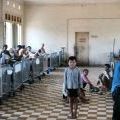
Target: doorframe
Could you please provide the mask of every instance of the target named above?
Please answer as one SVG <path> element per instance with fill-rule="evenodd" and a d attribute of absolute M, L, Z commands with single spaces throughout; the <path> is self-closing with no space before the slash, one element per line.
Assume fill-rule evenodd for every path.
<path fill-rule="evenodd" d="M 75 53 L 75 49 L 77 42 L 77 33 L 87 33 L 88 35 L 88 61 L 87 65 L 88 67 L 90 63 L 89 62 L 89 38 L 90 32 L 80 31 L 79 32 L 75 32 L 75 43 L 74 50 L 74 54 L 76 57 L 77 59 L 77 54 Z M 84 66 L 84 65 L 83 64 L 83 66 Z"/>

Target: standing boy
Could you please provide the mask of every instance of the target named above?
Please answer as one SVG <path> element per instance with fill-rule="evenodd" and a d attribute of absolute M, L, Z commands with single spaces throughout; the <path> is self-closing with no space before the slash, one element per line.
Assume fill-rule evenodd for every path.
<path fill-rule="evenodd" d="M 80 71 L 78 67 L 76 65 L 76 57 L 74 56 L 70 56 L 68 60 L 68 63 L 69 67 L 65 69 L 64 78 L 65 89 L 67 92 L 68 98 L 69 96 L 70 110 L 71 118 L 74 118 L 74 120 L 77 116 L 78 100 L 79 99 L 77 99 L 80 93 L 79 94 L 80 88 Z"/>

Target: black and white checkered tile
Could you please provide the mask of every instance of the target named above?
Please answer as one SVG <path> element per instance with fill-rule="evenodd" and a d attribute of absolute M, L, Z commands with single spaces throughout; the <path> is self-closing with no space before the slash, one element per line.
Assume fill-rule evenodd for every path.
<path fill-rule="evenodd" d="M 14 97 L 9 98 L 7 101 L 6 102 L 5 100 L 3 105 L 0 105 L 0 120 L 70 120 L 68 119 L 69 113 L 69 104 L 65 102 L 62 98 L 62 92 L 63 74 L 63 68 L 57 70 L 43 78 L 41 82 L 39 83 L 35 83 L 30 86 L 26 86 L 23 92 L 18 92 L 16 96 Z M 111 120 L 112 114 L 112 109 L 113 103 L 110 94 L 100 95 L 87 92 L 87 97 L 91 98 L 89 104 L 79 103 L 78 109 L 77 120 Z M 91 78 L 94 77 L 94 73 L 95 72 L 91 73 L 93 76 L 90 76 Z M 99 68 L 95 68 L 98 69 L 99 72 Z M 92 71 L 91 67 L 90 70 Z"/>

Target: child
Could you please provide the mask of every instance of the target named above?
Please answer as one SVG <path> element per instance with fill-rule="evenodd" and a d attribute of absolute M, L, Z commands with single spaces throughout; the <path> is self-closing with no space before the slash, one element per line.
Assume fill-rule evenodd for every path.
<path fill-rule="evenodd" d="M 70 112 L 71 116 L 69 116 L 73 119 L 77 118 L 77 111 L 78 103 L 78 99 L 77 99 L 80 93 L 79 94 L 80 88 L 80 71 L 78 67 L 76 65 L 76 57 L 74 56 L 70 56 L 68 60 L 68 63 L 69 67 L 65 69 L 64 77 L 64 81 L 65 89 L 67 92 L 67 94 L 69 98 L 70 108 Z"/>
<path fill-rule="evenodd" d="M 103 94 L 103 91 L 110 91 L 111 87 L 112 78 L 111 75 L 110 71 L 111 73 L 110 69 L 110 65 L 109 64 L 105 64 L 105 70 L 103 71 L 104 72 L 99 75 L 99 79 L 97 83 L 98 86 L 99 84 L 100 90 L 100 94 Z"/>
<path fill-rule="evenodd" d="M 91 82 L 88 78 L 87 75 L 88 77 L 89 70 L 88 69 L 84 69 L 82 74 L 81 77 L 81 81 L 83 85 L 83 88 L 85 88 L 88 83 L 90 87 L 90 90 L 91 92 L 94 88 L 93 84 Z"/>

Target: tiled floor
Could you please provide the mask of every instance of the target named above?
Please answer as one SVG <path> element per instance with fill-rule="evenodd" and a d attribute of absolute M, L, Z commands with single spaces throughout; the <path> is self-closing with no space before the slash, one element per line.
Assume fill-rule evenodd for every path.
<path fill-rule="evenodd" d="M 0 105 L 0 120 L 70 120 L 68 119 L 69 113 L 69 104 L 64 102 L 62 98 L 62 93 L 63 73 L 64 68 L 60 68 L 44 78 L 43 78 L 41 82 L 39 83 L 32 84 L 32 86 L 27 86 L 23 92 L 18 92 L 16 96 L 8 99 L 8 101 L 5 101 L 3 105 Z M 112 114 L 112 107 L 113 103 L 110 94 L 100 95 L 87 92 L 87 96 L 91 99 L 90 100 L 89 104 L 87 104 L 79 103 L 78 110 L 77 120 L 111 120 Z M 95 85 L 97 78 L 98 74 L 101 72 L 102 68 L 89 68 L 90 72 L 89 78 L 94 82 Z"/>

